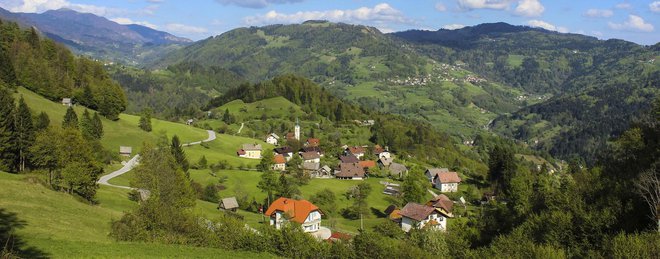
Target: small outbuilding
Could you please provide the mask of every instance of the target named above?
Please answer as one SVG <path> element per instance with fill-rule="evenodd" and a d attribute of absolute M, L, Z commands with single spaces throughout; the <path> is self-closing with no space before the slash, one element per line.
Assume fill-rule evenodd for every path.
<path fill-rule="evenodd" d="M 130 157 L 132 154 L 132 147 L 128 146 L 120 146 L 119 149 L 119 154 L 122 156 Z"/>
<path fill-rule="evenodd" d="M 235 197 L 227 197 L 229 198 L 224 198 L 219 202 L 219 206 L 218 209 L 223 210 L 235 212 L 239 207 L 238 203 Z"/>

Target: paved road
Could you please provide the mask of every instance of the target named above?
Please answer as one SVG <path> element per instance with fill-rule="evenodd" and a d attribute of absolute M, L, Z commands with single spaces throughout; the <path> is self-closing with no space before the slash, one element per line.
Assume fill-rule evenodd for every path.
<path fill-rule="evenodd" d="M 108 181 L 125 173 L 128 172 L 138 165 L 139 159 L 139 154 L 132 158 L 120 169 L 109 174 L 103 176 L 99 179 L 97 183 L 103 185 L 109 186 L 126 189 L 136 189 L 131 187 L 127 186 L 114 185 L 109 183 Z M 207 142 L 212 141 L 216 139 L 216 133 L 211 130 L 207 130 L 208 136 L 206 140 L 182 144 L 182 146 L 188 146 L 201 144 L 203 142 Z"/>

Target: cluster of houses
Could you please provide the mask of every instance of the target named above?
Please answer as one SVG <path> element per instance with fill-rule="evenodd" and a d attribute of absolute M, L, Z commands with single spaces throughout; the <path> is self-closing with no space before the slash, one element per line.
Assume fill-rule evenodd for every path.
<path fill-rule="evenodd" d="M 414 228 L 429 228 L 433 230 L 443 231 L 447 231 L 447 220 L 454 217 L 452 211 L 454 203 L 445 194 L 440 194 L 424 204 L 410 202 L 400 209 L 393 206 L 388 207 L 385 211 L 391 220 L 399 224 L 402 230 L 407 232 Z M 282 197 L 272 203 L 264 213 L 265 216 L 269 218 L 269 224 L 279 230 L 287 222 L 295 222 L 301 225 L 304 232 L 311 233 L 315 233 L 320 230 L 325 229 L 321 225 L 323 212 L 319 207 L 306 200 L 298 200 Z M 225 204 L 238 207 L 235 203 L 235 199 L 227 201 L 223 200 L 220 204 L 221 207 L 227 207 Z"/>

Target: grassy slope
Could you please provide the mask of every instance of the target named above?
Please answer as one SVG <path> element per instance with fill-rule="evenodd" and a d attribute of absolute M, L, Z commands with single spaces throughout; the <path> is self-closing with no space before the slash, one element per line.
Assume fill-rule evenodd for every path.
<path fill-rule="evenodd" d="M 182 124 L 153 119 L 152 122 L 153 131 L 151 133 L 145 132 L 138 128 L 139 117 L 131 115 L 121 114 L 119 121 L 111 121 L 104 118 L 102 119 L 104 127 L 104 136 L 101 142 L 107 148 L 114 151 L 119 149 L 119 146 L 130 146 L 134 147 L 134 152 L 139 149 L 144 141 L 154 141 L 160 133 L 165 133 L 170 137 L 174 134 L 178 135 L 184 143 L 202 140 L 208 137 L 207 133 L 203 130 Z M 22 95 L 28 105 L 32 110 L 34 115 L 42 111 L 47 113 L 50 119 L 52 125 L 60 125 L 66 111 L 66 107 L 58 103 L 50 101 L 26 89 L 21 87 L 15 97 L 18 98 Z M 80 119 L 85 108 L 80 106 L 74 108 Z"/>
<path fill-rule="evenodd" d="M 119 218 L 122 214 L 122 210 L 130 207 L 128 200 L 115 195 L 123 192 L 113 188 L 102 188 L 99 192 L 99 199 L 102 205 L 94 206 L 81 203 L 69 195 L 50 190 L 40 185 L 23 180 L 24 176 L 0 172 L 0 201 L 0 207 L 10 212 L 17 214 L 18 219 L 25 222 L 26 226 L 15 233 L 29 244 L 53 257 L 60 258 L 100 257 L 113 258 L 152 258 L 175 257 L 197 258 L 204 257 L 221 257 L 244 258 L 266 257 L 269 255 L 229 251 L 218 249 L 188 247 L 184 246 L 121 242 L 115 242 L 108 236 L 111 220 Z"/>

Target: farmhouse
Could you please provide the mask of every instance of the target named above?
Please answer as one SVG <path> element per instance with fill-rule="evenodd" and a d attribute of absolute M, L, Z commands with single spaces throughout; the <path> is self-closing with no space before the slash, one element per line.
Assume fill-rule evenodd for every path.
<path fill-rule="evenodd" d="M 445 168 L 430 168 L 425 171 L 425 174 L 429 181 L 433 183 L 433 180 L 438 173 L 445 172 L 449 172 L 449 169 Z"/>
<path fill-rule="evenodd" d="M 378 163 L 379 167 L 383 169 L 388 169 L 391 164 L 393 160 L 393 159 L 386 157 L 381 157 L 380 159 L 379 157 Z"/>
<path fill-rule="evenodd" d="M 373 149 L 373 153 L 375 154 L 377 158 L 385 158 L 390 159 L 391 157 L 391 155 L 387 148 L 383 148 L 383 147 L 379 145 L 375 145 Z"/>
<path fill-rule="evenodd" d="M 405 176 L 408 172 L 408 168 L 405 165 L 397 163 L 392 162 L 389 167 L 389 169 L 390 175 L 401 178 L 401 177 Z"/>
<path fill-rule="evenodd" d="M 359 163 L 359 159 L 356 157 L 352 155 L 347 155 L 345 156 L 340 156 L 340 161 L 342 164 L 345 163 Z"/>
<path fill-rule="evenodd" d="M 320 163 L 320 156 L 318 152 L 311 151 L 309 152 L 304 152 L 299 155 L 302 157 L 303 162 Z"/>
<path fill-rule="evenodd" d="M 296 222 L 302 225 L 303 230 L 306 232 L 315 232 L 319 230 L 321 221 L 322 212 L 317 206 L 306 200 L 297 200 L 281 197 L 273 202 L 267 210 L 265 214 L 266 216 L 270 217 L 270 225 L 274 225 L 276 229 L 280 229 L 285 224 L 290 221 Z"/>
<path fill-rule="evenodd" d="M 439 210 L 433 207 L 411 202 L 408 202 L 399 213 L 401 216 L 401 227 L 403 231 L 407 232 L 414 228 L 420 228 L 428 227 L 434 230 L 446 231 L 447 216 L 442 214 Z"/>
<path fill-rule="evenodd" d="M 254 159 L 261 159 L 261 156 L 262 148 L 260 144 L 243 144 L 242 149 L 241 149 L 237 151 L 237 155 L 240 157 Z"/>
<path fill-rule="evenodd" d="M 320 163 L 312 162 L 303 162 L 301 165 L 301 170 L 302 168 L 303 172 L 310 175 L 319 170 L 320 166 Z"/>
<path fill-rule="evenodd" d="M 329 166 L 325 165 L 317 170 L 317 171 L 311 173 L 310 176 L 313 178 L 332 178 L 332 170 Z"/>
<path fill-rule="evenodd" d="M 336 178 L 341 179 L 363 180 L 364 179 L 366 175 L 364 169 L 358 164 L 360 163 L 341 163 L 340 166 L 340 171 L 335 174 Z"/>
<path fill-rule="evenodd" d="M 441 213 L 448 216 L 449 217 L 453 217 L 452 211 L 454 203 L 454 202 L 449 199 L 446 195 L 442 194 L 436 196 L 428 202 L 425 205 L 430 206 L 440 210 Z"/>
<path fill-rule="evenodd" d="M 265 140 L 267 144 L 268 143 L 277 146 L 280 138 L 277 134 L 273 133 L 272 133 L 268 135 Z"/>
<path fill-rule="evenodd" d="M 321 148 L 317 146 L 309 146 L 301 148 L 301 152 L 317 152 L 322 158 L 323 156 L 323 152 Z"/>
<path fill-rule="evenodd" d="M 365 154 L 365 150 L 363 147 L 359 146 L 352 146 L 354 147 L 349 147 L 345 150 L 345 154 L 347 155 L 351 154 L 358 158 L 358 159 L 362 158 Z"/>
<path fill-rule="evenodd" d="M 278 171 L 285 171 L 286 169 L 286 160 L 284 156 L 280 154 L 278 154 L 273 157 L 273 164 L 272 169 Z"/>
<path fill-rule="evenodd" d="M 63 98 L 61 102 L 63 104 L 61 105 L 68 106 L 72 106 L 72 98 Z"/>
<path fill-rule="evenodd" d="M 219 202 L 219 206 L 218 209 L 223 210 L 231 211 L 235 212 L 239 207 L 238 203 L 235 197 L 230 197 L 228 198 L 224 198 Z"/>
<path fill-rule="evenodd" d="M 132 155 L 132 147 L 128 146 L 120 146 L 119 150 L 119 154 L 122 156 L 129 157 Z"/>
<path fill-rule="evenodd" d="M 440 192 L 458 192 L 458 186 L 461 181 L 461 179 L 456 172 L 439 172 L 434 178 L 432 183 L 434 184 L 435 188 L 440 190 Z"/>
<path fill-rule="evenodd" d="M 286 160 L 286 161 L 290 161 L 292 159 L 293 153 L 294 152 L 292 148 L 287 146 L 282 146 L 284 147 L 279 147 L 274 149 L 275 154 L 279 154 L 284 156 Z"/>

